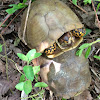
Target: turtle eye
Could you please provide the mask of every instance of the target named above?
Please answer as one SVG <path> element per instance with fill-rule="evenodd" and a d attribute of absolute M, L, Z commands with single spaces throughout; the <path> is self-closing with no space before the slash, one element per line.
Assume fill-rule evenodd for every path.
<path fill-rule="evenodd" d="M 69 41 L 69 37 L 65 36 L 64 39 L 64 41 L 68 42 Z"/>
<path fill-rule="evenodd" d="M 64 38 L 64 43 L 68 44 L 69 39 L 66 35 Z"/>
<path fill-rule="evenodd" d="M 77 33 L 76 29 L 75 31 L 72 32 Z"/>
<path fill-rule="evenodd" d="M 65 41 L 63 42 L 67 44 L 68 42 L 69 41 Z"/>

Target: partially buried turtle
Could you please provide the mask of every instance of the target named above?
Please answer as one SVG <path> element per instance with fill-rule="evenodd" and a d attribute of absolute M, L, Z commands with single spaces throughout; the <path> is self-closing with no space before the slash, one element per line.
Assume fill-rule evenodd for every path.
<path fill-rule="evenodd" d="M 88 61 L 85 59 L 83 53 L 80 58 L 76 56 L 75 55 L 76 47 L 82 42 L 85 31 L 84 27 L 81 23 L 78 18 L 68 6 L 62 2 L 58 0 L 35 0 L 31 5 L 27 23 L 26 28 L 25 34 L 23 34 L 24 27 L 25 25 L 25 21 L 27 13 L 27 8 L 23 14 L 22 21 L 19 33 L 20 38 L 29 48 L 34 49 L 34 48 L 39 52 L 43 53 L 47 55 L 47 58 L 43 57 L 39 57 L 39 61 L 41 68 L 40 74 L 42 78 L 48 85 L 50 89 L 51 90 L 57 95 L 61 97 L 63 97 L 67 99 L 74 96 L 78 93 L 82 92 L 83 91 L 89 87 L 91 81 L 91 77 L 90 75 Z"/>

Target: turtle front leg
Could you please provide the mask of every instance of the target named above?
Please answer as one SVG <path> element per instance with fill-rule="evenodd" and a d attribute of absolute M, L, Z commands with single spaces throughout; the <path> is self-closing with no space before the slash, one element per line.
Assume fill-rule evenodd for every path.
<path fill-rule="evenodd" d="M 60 49 L 65 49 L 58 41 L 57 39 L 56 42 Z"/>

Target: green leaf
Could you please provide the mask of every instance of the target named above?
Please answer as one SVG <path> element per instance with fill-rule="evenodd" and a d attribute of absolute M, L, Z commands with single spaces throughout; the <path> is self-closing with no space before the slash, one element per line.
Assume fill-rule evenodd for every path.
<path fill-rule="evenodd" d="M 0 52 L 2 52 L 2 46 L 4 46 L 0 44 Z"/>
<path fill-rule="evenodd" d="M 76 53 L 76 56 L 81 56 L 83 49 L 79 49 Z"/>
<path fill-rule="evenodd" d="M 34 77 L 33 68 L 32 66 L 24 66 L 23 70 L 25 74 L 25 75 L 27 78 L 28 79 L 32 81 L 33 81 Z"/>
<path fill-rule="evenodd" d="M 79 56 L 79 51 L 81 50 L 77 50 L 75 55 L 78 56 Z"/>
<path fill-rule="evenodd" d="M 38 82 L 38 79 L 39 75 L 37 74 L 35 74 L 35 81 Z"/>
<path fill-rule="evenodd" d="M 25 80 L 25 75 L 23 73 L 20 78 L 19 82 L 24 82 Z"/>
<path fill-rule="evenodd" d="M 14 46 L 18 46 L 18 45 L 20 41 L 19 37 L 18 39 L 17 37 L 14 42 Z"/>
<path fill-rule="evenodd" d="M 41 53 L 35 53 L 34 58 L 37 58 L 43 54 Z"/>
<path fill-rule="evenodd" d="M 88 3 L 91 4 L 91 0 L 85 0 L 83 1 L 85 5 L 86 4 Z"/>
<path fill-rule="evenodd" d="M 26 55 L 27 57 L 29 62 L 33 59 L 34 59 L 40 56 L 41 55 L 43 54 L 39 53 L 36 53 L 36 49 L 33 49 L 29 51 Z"/>
<path fill-rule="evenodd" d="M 27 5 L 24 4 L 24 3 L 20 3 L 18 4 L 14 4 L 8 5 L 13 8 L 6 9 L 8 10 L 5 11 L 9 14 L 13 14 L 16 10 L 21 9 L 27 6 Z"/>
<path fill-rule="evenodd" d="M 91 50 L 91 46 L 89 46 L 85 54 L 85 58 L 88 58 L 89 55 Z"/>
<path fill-rule="evenodd" d="M 32 100 L 37 100 L 33 98 L 32 98 Z"/>
<path fill-rule="evenodd" d="M 48 85 L 46 83 L 42 82 L 38 82 L 36 83 L 35 83 L 34 87 L 48 87 Z"/>
<path fill-rule="evenodd" d="M 100 2 L 97 6 L 96 13 L 98 11 L 100 7 Z"/>
<path fill-rule="evenodd" d="M 78 48 L 80 49 L 84 49 L 90 46 L 90 44 L 89 43 L 85 43 Z"/>
<path fill-rule="evenodd" d="M 16 4 L 12 4 L 8 6 L 12 7 L 14 8 L 10 8 L 5 11 L 9 14 L 13 14 L 17 9 L 18 11 L 18 5 Z"/>
<path fill-rule="evenodd" d="M 15 87 L 17 89 L 21 91 L 23 90 L 24 82 L 22 82 L 18 83 Z"/>
<path fill-rule="evenodd" d="M 28 6 L 22 3 L 19 3 L 17 7 L 17 9 L 21 9 L 25 7 L 26 7 Z"/>
<path fill-rule="evenodd" d="M 40 70 L 40 66 L 34 66 L 33 69 L 34 75 L 36 75 Z"/>
<path fill-rule="evenodd" d="M 23 0 L 23 3 L 26 3 L 27 1 L 28 0 Z"/>
<path fill-rule="evenodd" d="M 28 95 L 32 90 L 32 84 L 30 80 L 27 80 L 24 84 L 23 88 L 25 93 Z"/>
<path fill-rule="evenodd" d="M 13 14 L 17 9 L 11 8 L 9 9 L 8 9 L 5 11 L 9 14 Z"/>
<path fill-rule="evenodd" d="M 17 7 L 17 4 L 10 4 L 9 7 Z"/>
<path fill-rule="evenodd" d="M 36 52 L 36 49 L 33 49 L 29 51 L 26 55 L 26 58 L 27 56 L 29 63 L 33 58 L 34 60 L 34 56 Z"/>
<path fill-rule="evenodd" d="M 73 4 L 77 5 L 77 0 L 72 0 Z"/>
<path fill-rule="evenodd" d="M 84 37 L 89 34 L 90 34 L 92 30 L 87 28 L 86 29 L 86 34 L 82 37 Z"/>
<path fill-rule="evenodd" d="M 24 61 L 28 61 L 27 55 L 26 57 L 25 55 L 21 53 L 17 53 L 17 55 L 20 59 Z"/>
<path fill-rule="evenodd" d="M 94 55 L 94 59 L 95 58 L 100 60 L 100 56 Z"/>

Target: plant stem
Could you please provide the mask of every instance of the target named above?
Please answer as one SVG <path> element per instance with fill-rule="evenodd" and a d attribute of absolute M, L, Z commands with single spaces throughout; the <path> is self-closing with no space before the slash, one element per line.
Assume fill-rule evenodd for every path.
<path fill-rule="evenodd" d="M 12 59 L 8 58 L 8 60 L 12 61 L 15 65 L 17 70 L 22 74 L 23 74 L 19 69 L 17 66 L 17 65 Z M 5 58 L 7 57 L 0 54 L 0 56 Z"/>
<path fill-rule="evenodd" d="M 97 40 L 91 43 L 90 42 L 90 46 L 98 42 L 100 42 L 100 40 Z"/>

